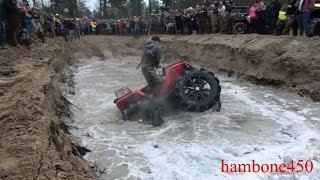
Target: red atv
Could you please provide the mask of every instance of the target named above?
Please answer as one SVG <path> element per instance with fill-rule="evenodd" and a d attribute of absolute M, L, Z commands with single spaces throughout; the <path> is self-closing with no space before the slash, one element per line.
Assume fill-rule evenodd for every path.
<path fill-rule="evenodd" d="M 163 122 L 162 117 L 162 113 L 170 110 L 179 108 L 187 111 L 202 112 L 210 109 L 216 106 L 218 111 L 221 109 L 220 96 L 221 89 L 218 78 L 213 73 L 203 69 L 198 69 L 183 61 L 169 65 L 162 70 L 163 74 L 163 80 L 159 98 L 154 98 L 153 93 L 146 87 L 142 89 L 137 89 L 131 90 L 126 87 L 122 88 L 115 93 L 117 97 L 114 102 L 122 113 L 124 120 L 133 120 L 140 119 L 155 126 L 160 126 Z"/>

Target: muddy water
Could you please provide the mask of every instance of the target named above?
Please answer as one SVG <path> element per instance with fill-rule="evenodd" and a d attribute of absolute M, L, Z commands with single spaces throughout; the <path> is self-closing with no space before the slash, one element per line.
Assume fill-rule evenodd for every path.
<path fill-rule="evenodd" d="M 189 113 L 180 113 L 165 118 L 165 123 L 160 127 L 155 128 L 136 122 L 123 122 L 118 111 L 113 103 L 115 90 L 125 85 L 132 87 L 143 87 L 144 83 L 141 73 L 136 68 L 140 58 L 136 56 L 114 57 L 111 52 L 103 52 L 108 57 L 106 61 L 101 61 L 98 57 L 86 58 L 78 58 L 80 62 L 75 78 L 75 87 L 76 95 L 68 97 L 71 102 L 83 110 L 74 110 L 75 116 L 71 131 L 81 141 L 82 145 L 92 150 L 85 157 L 88 161 L 93 162 L 101 169 L 105 169 L 106 174 L 101 174 L 100 179 L 235 179 L 320 179 L 320 172 L 318 165 L 320 150 L 320 138 L 319 134 L 320 116 L 320 105 L 292 94 L 268 87 L 262 87 L 232 78 L 221 76 L 222 88 L 222 99 L 223 107 L 221 112 Z M 249 163 L 253 160 L 260 163 L 281 163 L 293 160 L 313 160 L 315 167 L 311 173 L 240 173 L 234 174 L 222 173 L 220 164 L 222 159 L 229 163 Z"/>

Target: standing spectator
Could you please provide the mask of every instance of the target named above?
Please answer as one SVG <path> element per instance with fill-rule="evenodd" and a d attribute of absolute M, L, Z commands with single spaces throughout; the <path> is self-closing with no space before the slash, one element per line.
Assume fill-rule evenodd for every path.
<path fill-rule="evenodd" d="M 286 10 L 286 21 L 284 30 L 283 34 L 289 35 L 290 31 L 291 27 L 292 28 L 294 36 L 297 36 L 298 32 L 297 32 L 298 30 L 296 14 L 297 8 L 296 3 L 297 5 L 297 0 L 289 0 L 288 4 L 288 8 Z"/>
<path fill-rule="evenodd" d="M 112 34 L 112 22 L 109 20 L 107 23 L 107 34 L 110 35 Z"/>
<path fill-rule="evenodd" d="M 279 12 L 281 9 L 281 5 L 282 7 L 281 3 L 277 0 L 272 0 L 270 5 L 268 7 L 267 5 L 268 19 L 269 22 L 268 23 L 270 27 L 270 32 L 271 34 L 275 34 L 276 26 L 278 20 Z"/>
<path fill-rule="evenodd" d="M 215 3 L 213 4 L 211 10 L 209 12 L 210 19 L 212 31 L 214 33 L 218 33 L 219 31 L 219 20 L 218 13 L 219 15 L 218 8 L 219 4 L 217 2 L 213 2 Z"/>
<path fill-rule="evenodd" d="M 7 30 L 7 39 L 9 44 L 13 46 L 17 46 L 17 42 L 18 30 L 19 26 L 20 10 L 17 5 L 17 1 L 15 0 L 8 0 L 7 9 L 6 19 L 7 25 L 6 32 Z"/>
<path fill-rule="evenodd" d="M 124 19 L 121 19 L 119 22 L 119 27 L 120 35 L 125 35 L 126 33 L 125 34 L 126 29 L 126 25 Z"/>
<path fill-rule="evenodd" d="M 148 35 L 148 23 L 146 19 L 144 18 L 142 18 L 142 23 L 143 33 L 142 31 L 143 35 Z"/>
<path fill-rule="evenodd" d="M 97 25 L 97 20 L 93 19 L 90 23 L 91 28 L 92 30 L 92 34 L 95 35 L 96 35 Z"/>
<path fill-rule="evenodd" d="M 308 35 L 308 31 L 310 20 L 310 13 L 315 3 L 315 0 L 299 0 L 298 5 L 297 22 L 298 22 L 299 32 L 300 36 L 307 35 Z"/>
<path fill-rule="evenodd" d="M 84 34 L 86 35 L 90 35 L 91 33 L 90 23 L 89 20 L 86 20 L 84 23 L 84 28 L 83 26 L 84 30 Z"/>
<path fill-rule="evenodd" d="M 106 35 L 108 34 L 108 24 L 106 20 L 105 19 L 102 23 L 102 26 L 103 34 Z"/>
<path fill-rule="evenodd" d="M 172 32 L 173 26 L 173 22 L 172 22 L 170 14 L 167 14 L 164 19 L 165 24 L 166 28 L 166 34 L 172 35 L 173 33 Z"/>
<path fill-rule="evenodd" d="M 37 4 L 38 3 L 34 3 L 33 6 L 30 11 L 32 18 L 33 34 L 38 37 L 38 38 L 42 40 L 43 44 L 45 42 L 44 37 L 44 33 L 42 23 L 43 25 L 43 16 L 40 11 L 40 9 Z"/>
<path fill-rule="evenodd" d="M 34 26 L 33 24 L 34 30 L 34 34 L 37 35 L 38 38 L 42 40 L 42 43 L 46 42 L 45 41 L 43 28 L 41 23 L 40 19 L 35 19 L 34 22 Z"/>
<path fill-rule="evenodd" d="M 177 11 L 175 17 L 176 27 L 176 31 L 178 35 L 183 35 L 184 33 L 183 19 L 182 14 L 179 10 L 178 13 Z"/>
<path fill-rule="evenodd" d="M 185 33 L 189 35 L 192 34 L 191 27 L 191 20 L 190 15 L 187 10 L 185 10 L 181 13 L 183 13 L 182 16 L 184 30 L 184 34 Z"/>
<path fill-rule="evenodd" d="M 157 33 L 156 32 L 156 17 L 152 14 L 151 13 L 150 22 L 150 35 L 153 34 Z"/>
<path fill-rule="evenodd" d="M 81 29 L 80 31 L 81 27 L 80 22 L 78 19 L 75 19 L 74 22 L 75 26 L 74 30 L 74 34 L 75 38 L 79 38 L 80 40 L 81 34 Z"/>
<path fill-rule="evenodd" d="M 164 19 L 164 15 L 162 14 L 160 14 L 158 18 L 158 23 L 157 21 L 158 25 L 157 23 L 158 29 L 158 34 L 164 34 L 166 31 L 165 23 Z"/>
<path fill-rule="evenodd" d="M 177 30 L 177 34 L 182 35 L 184 34 L 183 21 L 183 17 L 181 12 L 179 11 L 177 11 L 175 17 L 176 24 Z"/>
<path fill-rule="evenodd" d="M 0 47 L 3 48 L 4 46 L 4 44 L 6 40 L 6 30 L 5 25 L 6 9 L 7 5 L 5 1 L 4 0 L 0 0 Z"/>
<path fill-rule="evenodd" d="M 248 22 L 252 24 L 254 29 L 257 31 L 258 27 L 258 22 L 257 24 L 258 18 L 258 13 L 259 7 L 259 3 L 256 1 L 249 9 L 248 16 L 247 18 Z"/>
<path fill-rule="evenodd" d="M 43 14 L 41 12 L 39 7 L 37 3 L 35 2 L 33 5 L 32 9 L 31 7 L 30 13 L 33 19 L 38 19 L 41 21 L 39 22 L 43 22 Z"/>
<path fill-rule="evenodd" d="M 257 17 L 256 28 L 256 32 L 259 34 L 268 34 L 266 33 L 270 30 L 266 30 L 269 28 L 268 23 L 269 19 L 268 18 L 268 14 L 266 8 L 266 6 L 262 0 L 258 5 Z"/>
<path fill-rule="evenodd" d="M 68 20 L 63 17 L 61 18 L 61 22 L 59 26 L 60 32 L 63 37 L 65 41 L 68 41 L 69 37 L 69 24 Z"/>
<path fill-rule="evenodd" d="M 125 35 L 128 36 L 130 32 L 130 23 L 129 19 L 126 19 L 125 22 Z"/>
<path fill-rule="evenodd" d="M 310 23 L 309 37 L 310 36 L 316 36 L 314 35 L 320 36 L 320 9 L 318 8 L 316 8 L 311 12 L 310 17 L 310 19 L 312 19 Z M 315 5 L 315 7 L 320 3 L 318 0 Z"/>
<path fill-rule="evenodd" d="M 189 10 L 190 22 L 190 24 L 191 34 L 195 35 L 199 33 L 198 24 L 197 16 L 195 10 L 192 8 L 187 9 Z"/>
<path fill-rule="evenodd" d="M 47 34 L 54 38 L 55 36 L 54 30 L 53 15 L 52 17 L 51 13 L 44 12 L 44 23 L 43 27 L 44 31 L 44 34 L 47 35 Z"/>
<path fill-rule="evenodd" d="M 140 26 L 138 18 L 135 17 L 134 22 L 134 28 L 133 33 L 134 31 L 134 36 L 135 38 L 139 38 L 140 36 Z"/>
<path fill-rule="evenodd" d="M 144 26 L 143 22 L 142 17 L 139 17 L 138 22 L 139 29 L 138 33 L 139 31 L 139 36 L 144 35 Z"/>
<path fill-rule="evenodd" d="M 227 33 L 228 31 L 228 23 L 229 19 L 228 12 L 226 10 L 226 3 L 221 1 L 218 9 L 219 15 L 219 21 L 220 33 Z"/>
<path fill-rule="evenodd" d="M 70 19 L 66 19 L 65 21 L 68 33 L 68 37 L 70 37 L 70 38 L 74 36 L 75 25 L 74 21 Z"/>
<path fill-rule="evenodd" d="M 198 6 L 197 9 L 198 13 L 197 11 L 197 17 L 199 32 L 199 34 L 203 34 L 208 33 L 209 19 L 208 13 L 207 12 L 205 8 L 203 7 Z"/>
<path fill-rule="evenodd" d="M 26 29 L 25 32 L 24 31 L 26 37 L 31 37 L 32 35 L 33 28 L 32 19 L 31 11 L 29 3 L 27 0 L 21 0 L 19 4 L 19 8 L 21 9 L 22 13 L 22 29 Z"/>
<path fill-rule="evenodd" d="M 233 13 L 234 6 L 233 1 L 226 1 L 225 4 L 226 9 L 225 10 L 226 14 L 225 17 L 225 21 L 224 23 L 226 27 L 225 28 L 226 33 L 229 33 L 230 27 L 230 18 L 232 11 Z"/>

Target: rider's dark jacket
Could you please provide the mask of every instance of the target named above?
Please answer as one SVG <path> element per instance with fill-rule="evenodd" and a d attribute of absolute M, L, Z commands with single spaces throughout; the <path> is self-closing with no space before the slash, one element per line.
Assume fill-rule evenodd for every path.
<path fill-rule="evenodd" d="M 156 67 L 158 66 L 160 62 L 161 56 L 160 48 L 158 43 L 154 41 L 149 41 L 145 46 L 144 55 L 143 53 L 141 64 L 142 69 L 146 67 Z"/>

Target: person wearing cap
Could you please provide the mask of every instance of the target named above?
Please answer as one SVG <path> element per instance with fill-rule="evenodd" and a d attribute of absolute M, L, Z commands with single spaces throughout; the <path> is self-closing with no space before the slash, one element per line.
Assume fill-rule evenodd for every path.
<path fill-rule="evenodd" d="M 140 65 L 142 69 L 142 73 L 147 83 L 148 83 L 147 88 L 148 90 L 153 91 L 154 96 L 156 97 L 159 95 L 161 86 L 162 80 L 161 76 L 156 73 L 156 70 L 159 66 L 161 57 L 161 53 L 160 49 L 159 44 L 161 41 L 159 36 L 153 36 L 150 42 L 146 43 L 144 51 L 142 57 L 142 59 L 138 67 L 139 69 Z"/>

